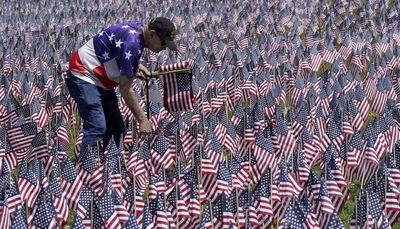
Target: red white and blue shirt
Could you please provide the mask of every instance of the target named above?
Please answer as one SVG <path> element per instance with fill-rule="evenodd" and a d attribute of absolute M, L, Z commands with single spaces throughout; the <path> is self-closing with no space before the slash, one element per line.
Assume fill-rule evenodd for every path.
<path fill-rule="evenodd" d="M 113 89 L 118 85 L 120 76 L 135 77 L 141 55 L 144 47 L 143 38 L 143 31 L 141 23 L 131 22 L 125 22 L 110 27 L 99 33 L 90 40 L 73 54 L 69 62 L 69 70 L 77 77 L 85 81 L 96 85 L 106 89 Z"/>

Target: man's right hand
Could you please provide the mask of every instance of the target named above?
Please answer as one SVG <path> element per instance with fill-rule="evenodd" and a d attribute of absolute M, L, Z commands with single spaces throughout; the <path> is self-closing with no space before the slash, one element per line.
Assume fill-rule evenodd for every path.
<path fill-rule="evenodd" d="M 125 76 L 121 76 L 120 79 L 120 86 L 119 84 L 121 94 L 126 104 L 132 112 L 135 118 L 135 119 L 139 124 L 139 135 L 144 136 L 150 136 L 152 132 L 152 129 L 150 121 L 148 120 L 139 103 L 136 96 L 133 91 L 131 87 L 132 83 L 133 83 L 133 79 Z"/>
<path fill-rule="evenodd" d="M 146 68 L 143 64 L 139 64 L 138 66 L 139 72 L 141 72 L 144 77 L 146 77 L 151 76 L 151 72 L 149 71 L 147 67 Z"/>
<path fill-rule="evenodd" d="M 145 120 L 139 121 L 139 134 L 140 136 L 144 136 L 146 137 L 151 136 L 152 132 L 152 129 L 150 121 L 147 119 L 143 119 Z"/>

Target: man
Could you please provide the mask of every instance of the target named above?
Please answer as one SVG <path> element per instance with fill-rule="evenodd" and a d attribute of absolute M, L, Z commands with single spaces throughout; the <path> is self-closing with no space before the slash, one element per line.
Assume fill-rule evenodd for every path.
<path fill-rule="evenodd" d="M 72 97 L 77 104 L 79 114 L 83 121 L 83 139 L 82 146 L 95 146 L 99 140 L 103 140 L 104 147 L 106 147 L 112 135 L 118 147 L 122 136 L 125 132 L 124 123 L 118 105 L 118 101 L 114 89 L 119 85 L 120 93 L 127 105 L 134 115 L 135 120 L 139 123 L 139 134 L 143 136 L 149 136 L 152 130 L 151 125 L 141 107 L 131 86 L 138 70 L 146 76 L 150 75 L 149 69 L 138 63 L 144 48 L 147 48 L 154 52 L 159 52 L 167 48 L 177 50 L 174 41 L 176 30 L 174 24 L 167 18 L 159 17 L 154 19 L 146 26 L 133 22 L 125 22 L 109 27 L 95 36 L 73 54 L 69 62 L 69 68 L 65 82 Z"/>

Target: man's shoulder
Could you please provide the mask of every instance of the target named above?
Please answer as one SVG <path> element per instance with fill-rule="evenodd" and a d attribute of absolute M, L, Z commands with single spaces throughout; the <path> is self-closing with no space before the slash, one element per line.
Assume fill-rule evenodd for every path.
<path fill-rule="evenodd" d="M 121 28 L 130 29 L 141 30 L 143 26 L 143 24 L 139 22 L 133 21 L 123 21 L 125 22 L 121 22 L 117 24 L 112 25 L 114 26 L 109 27 L 110 29 L 113 28 Z"/>

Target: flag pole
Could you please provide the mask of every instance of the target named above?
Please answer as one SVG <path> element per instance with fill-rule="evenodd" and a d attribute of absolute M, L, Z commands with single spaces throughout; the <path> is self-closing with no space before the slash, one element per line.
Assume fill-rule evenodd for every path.
<path fill-rule="evenodd" d="M 93 227 L 93 197 L 92 195 L 90 206 L 90 223 L 92 229 Z"/>
<path fill-rule="evenodd" d="M 210 214 L 211 218 L 210 216 L 211 220 L 212 228 L 214 229 L 215 228 L 214 224 L 214 220 L 212 219 L 214 219 L 212 206 L 211 199 L 209 202 L 210 210 Z"/>
<path fill-rule="evenodd" d="M 176 161 L 176 165 L 177 165 L 176 169 L 178 169 L 178 175 L 175 188 L 176 202 L 176 225 L 177 229 L 179 229 L 179 218 L 178 201 L 179 196 L 178 193 L 178 183 L 180 178 L 179 163 L 178 142 L 178 138 L 179 130 L 178 128 L 175 134 L 175 143 Z"/>
<path fill-rule="evenodd" d="M 166 195 L 165 191 L 166 191 L 165 189 L 163 193 L 164 205 L 164 209 L 166 209 Z M 165 178 L 165 169 L 163 165 L 161 168 L 162 170 L 163 168 L 163 176 L 164 186 L 166 181 Z M 166 187 L 165 185 L 164 187 Z"/>
<path fill-rule="evenodd" d="M 62 63 L 61 64 L 61 59 L 59 53 L 56 48 L 55 45 L 55 41 L 51 35 L 50 36 L 49 30 L 47 30 L 48 36 L 49 34 L 50 42 L 54 50 L 55 54 L 56 57 L 59 65 L 61 69 L 61 71 L 65 71 L 67 69 L 64 69 Z M 64 79 L 65 78 L 61 77 L 62 81 L 61 83 L 64 83 Z"/>
<path fill-rule="evenodd" d="M 147 119 L 150 120 L 150 114 L 149 99 L 149 80 L 146 76 L 145 82 L 146 80 L 146 101 Z M 150 147 L 149 148 L 150 150 Z"/>
<path fill-rule="evenodd" d="M 97 148 L 97 156 L 100 163 L 100 148 L 99 141 L 97 141 L 96 146 L 97 144 L 96 150 Z"/>
<path fill-rule="evenodd" d="M 175 188 L 176 190 L 175 189 L 176 201 L 176 227 L 177 229 L 181 228 L 179 226 L 179 217 L 178 202 L 179 195 L 178 192 L 178 184 L 179 180 L 178 182 L 177 180 Z M 178 173 L 179 175 L 179 170 Z"/>
<path fill-rule="evenodd" d="M 358 198 L 355 198 L 355 215 L 356 221 L 355 219 L 356 223 L 356 228 L 359 228 L 358 221 Z"/>
<path fill-rule="evenodd" d="M 134 176 L 132 179 L 133 185 L 133 196 L 134 212 L 134 216 L 135 218 L 137 213 L 136 206 L 136 184 Z"/>
<path fill-rule="evenodd" d="M 238 193 L 238 189 L 239 188 L 235 187 L 236 199 L 236 217 L 237 227 L 240 228 L 240 221 L 239 217 L 240 219 L 239 212 L 239 200 Z"/>
<path fill-rule="evenodd" d="M 189 68 L 181 68 L 183 69 L 178 69 L 166 71 L 151 71 L 151 75 L 149 76 L 143 76 L 142 73 L 138 72 L 137 76 L 141 79 L 143 79 L 147 80 L 149 78 L 160 78 L 162 76 L 166 74 L 181 73 L 187 73 L 191 72 L 191 69 Z"/>
<path fill-rule="evenodd" d="M 387 176 L 385 173 L 384 178 L 384 186 L 385 200 L 386 200 L 387 185 Z M 387 214 L 387 205 L 385 202 L 384 207 L 384 211 L 386 217 Z"/>
<path fill-rule="evenodd" d="M 366 215 L 368 219 L 369 209 L 369 205 L 368 200 L 369 202 L 368 195 L 368 191 L 366 191 Z M 368 223 L 367 221 L 366 223 Z"/>

